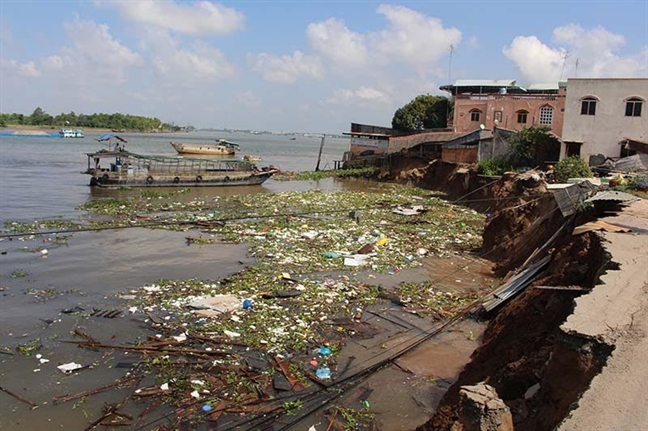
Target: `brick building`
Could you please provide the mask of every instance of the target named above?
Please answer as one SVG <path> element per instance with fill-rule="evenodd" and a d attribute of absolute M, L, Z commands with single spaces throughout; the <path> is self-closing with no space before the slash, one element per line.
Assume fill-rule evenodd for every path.
<path fill-rule="evenodd" d="M 454 100 L 454 108 L 449 117 L 449 125 L 456 133 L 469 133 L 479 129 L 492 130 L 497 127 L 518 131 L 524 128 L 538 125 L 548 127 L 554 135 L 561 137 L 562 133 L 565 101 L 566 95 L 566 83 L 544 84 L 535 84 L 525 87 L 518 85 L 515 80 L 458 80 L 453 84 L 440 87 L 441 90 L 449 92 Z"/>

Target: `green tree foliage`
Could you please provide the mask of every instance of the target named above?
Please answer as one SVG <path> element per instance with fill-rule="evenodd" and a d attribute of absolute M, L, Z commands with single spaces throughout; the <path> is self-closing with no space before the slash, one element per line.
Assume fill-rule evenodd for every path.
<path fill-rule="evenodd" d="M 144 117 L 118 113 L 111 114 L 99 113 L 95 113 L 90 115 L 82 114 L 78 115 L 74 112 L 58 114 L 54 117 L 46 112 L 42 108 L 38 107 L 28 116 L 16 113 L 0 113 L 0 126 L 5 127 L 12 125 L 48 126 L 56 128 L 66 128 L 70 127 L 87 128 L 101 128 L 144 132 L 157 131 L 176 131 L 181 129 L 180 127 L 163 122 L 157 118 Z"/>
<path fill-rule="evenodd" d="M 557 182 L 565 182 L 570 178 L 589 178 L 593 176 L 592 172 L 585 160 L 577 156 L 571 156 L 559 161 L 555 166 L 554 175 Z"/>
<path fill-rule="evenodd" d="M 418 96 L 413 100 L 396 111 L 392 120 L 392 128 L 401 131 L 414 131 L 426 129 L 443 128 L 447 126 L 447 116 L 449 100 L 445 97 L 441 96 L 435 96 L 427 94 Z"/>
<path fill-rule="evenodd" d="M 512 136 L 509 140 L 512 151 L 511 160 L 515 165 L 532 167 L 539 166 L 543 166 L 546 161 L 551 160 L 557 160 L 560 154 L 560 141 L 554 136 L 548 133 L 547 128 L 536 126 L 523 129 Z"/>

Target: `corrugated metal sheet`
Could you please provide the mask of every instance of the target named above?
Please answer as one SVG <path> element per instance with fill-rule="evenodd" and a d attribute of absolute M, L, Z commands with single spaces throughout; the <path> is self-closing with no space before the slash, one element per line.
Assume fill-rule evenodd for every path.
<path fill-rule="evenodd" d="M 508 80 L 456 80 L 453 85 L 456 87 L 510 87 L 516 86 L 516 80 Z"/>
<path fill-rule="evenodd" d="M 586 202 L 601 201 L 616 201 L 626 203 L 631 203 L 640 200 L 638 197 L 624 192 L 608 190 L 598 193 L 592 197 L 586 200 Z"/>
<path fill-rule="evenodd" d="M 564 217 L 574 214 L 580 203 L 581 203 L 597 190 L 597 187 L 588 181 L 584 181 L 577 184 L 573 184 L 560 189 L 550 190 L 552 191 L 557 204 Z"/>
<path fill-rule="evenodd" d="M 555 90 L 559 90 L 559 84 L 560 83 L 557 82 L 553 83 L 543 83 L 531 84 L 525 87 L 528 90 L 534 91 Z"/>
<path fill-rule="evenodd" d="M 413 135 L 394 137 L 390 137 L 389 148 L 389 152 L 398 152 L 404 149 L 427 143 L 437 143 L 441 144 L 451 140 L 462 134 L 451 132 L 427 132 Z"/>
<path fill-rule="evenodd" d="M 531 283 L 536 275 L 547 265 L 551 258 L 551 255 L 547 255 L 535 264 L 531 265 L 526 269 L 515 275 L 491 294 L 487 298 L 482 304 L 483 309 L 489 312 L 496 308 L 503 303 L 509 298 L 522 290 Z"/>

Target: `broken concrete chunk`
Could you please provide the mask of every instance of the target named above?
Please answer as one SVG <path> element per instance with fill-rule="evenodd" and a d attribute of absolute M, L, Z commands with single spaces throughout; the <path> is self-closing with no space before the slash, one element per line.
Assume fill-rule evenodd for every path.
<path fill-rule="evenodd" d="M 494 388 L 482 382 L 472 386 L 462 386 L 460 392 L 460 410 L 459 421 L 465 431 L 513 431 L 513 425 L 512 416 L 509 408 L 499 397 Z"/>

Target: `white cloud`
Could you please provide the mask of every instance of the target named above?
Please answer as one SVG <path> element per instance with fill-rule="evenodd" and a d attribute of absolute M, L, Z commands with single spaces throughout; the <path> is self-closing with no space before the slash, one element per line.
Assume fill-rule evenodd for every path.
<path fill-rule="evenodd" d="M 315 56 L 306 55 L 299 51 L 295 51 L 292 55 L 277 56 L 269 53 L 262 53 L 255 56 L 251 55 L 248 58 L 252 66 L 252 69 L 260 73 L 264 80 L 275 83 L 287 84 L 291 84 L 301 77 L 321 78 L 326 74 L 320 59 Z"/>
<path fill-rule="evenodd" d="M 577 71 L 579 77 L 627 77 L 646 76 L 648 72 L 648 48 L 638 53 L 629 55 L 623 55 L 618 52 L 626 44 L 623 36 L 610 32 L 602 27 L 586 29 L 575 23 L 553 29 L 553 46 L 544 43 L 534 36 L 517 36 L 510 45 L 503 48 L 503 54 L 517 66 L 524 78 L 536 82 L 560 80 L 561 74 L 563 79 L 576 76 Z M 578 61 L 578 70 L 576 71 L 576 61 Z"/>
<path fill-rule="evenodd" d="M 3 60 L 0 64 L 1 68 L 8 73 L 24 77 L 32 78 L 41 76 L 41 73 L 36 66 L 35 62 L 31 61 L 26 63 L 20 63 L 15 60 Z"/>
<path fill-rule="evenodd" d="M 233 76 L 236 72 L 235 68 L 227 59 L 220 50 L 200 41 L 195 41 L 188 47 L 184 47 L 179 39 L 172 36 L 167 30 L 147 27 L 141 43 L 142 50 L 149 55 L 157 73 L 166 80 L 165 84 L 174 83 L 191 86 L 192 82 L 186 78 L 198 80 L 214 80 Z"/>
<path fill-rule="evenodd" d="M 372 35 L 374 48 L 390 57 L 404 61 L 414 65 L 425 65 L 436 61 L 447 54 L 451 45 L 458 46 L 461 40 L 461 32 L 455 28 L 444 28 L 440 19 L 428 16 L 403 6 L 388 5 L 384 4 L 378 7 L 378 13 L 383 14 L 389 23 L 384 30 Z"/>
<path fill-rule="evenodd" d="M 62 48 L 60 56 L 51 56 L 44 60 L 45 65 L 59 69 L 71 69 L 77 72 L 85 72 L 86 77 L 93 74 L 111 77 L 118 80 L 124 80 L 128 69 L 134 66 L 142 66 L 144 62 L 141 56 L 113 38 L 106 24 L 98 24 L 93 21 L 76 20 L 64 24 L 65 31 L 72 43 L 71 47 Z"/>
<path fill-rule="evenodd" d="M 391 103 L 391 99 L 386 93 L 371 87 L 362 86 L 355 90 L 343 89 L 336 90 L 333 95 L 326 100 L 326 103 L 338 105 L 356 105 L 368 107 L 382 107 Z"/>
<path fill-rule="evenodd" d="M 368 60 L 368 50 L 366 42 L 366 36 L 352 31 L 347 28 L 342 21 L 331 18 L 323 22 L 309 24 L 306 31 L 307 39 L 315 52 L 337 64 L 347 67 L 352 67 L 365 66 Z"/>
<path fill-rule="evenodd" d="M 244 28 L 244 16 L 241 12 L 218 3 L 207 1 L 199 1 L 189 4 L 178 3 L 167 0 L 130 0 L 128 1 L 120 1 L 100 2 L 100 4 L 117 8 L 127 19 L 140 23 L 152 25 L 181 33 L 196 35 L 221 34 L 227 34 Z"/>
<path fill-rule="evenodd" d="M 257 107 L 261 105 L 261 99 L 255 95 L 252 91 L 248 90 L 239 94 L 236 99 L 237 102 L 245 106 L 252 107 Z"/>

